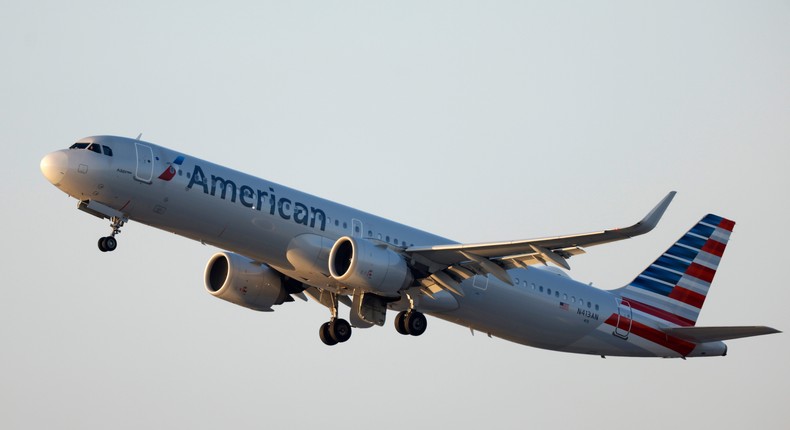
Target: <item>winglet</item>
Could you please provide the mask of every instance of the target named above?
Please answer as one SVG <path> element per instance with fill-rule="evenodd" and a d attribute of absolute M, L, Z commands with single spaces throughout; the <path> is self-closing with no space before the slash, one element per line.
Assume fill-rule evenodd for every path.
<path fill-rule="evenodd" d="M 676 191 L 671 191 L 641 220 L 632 226 L 620 230 L 620 232 L 629 236 L 629 237 L 644 234 L 655 228 L 676 194 Z"/>

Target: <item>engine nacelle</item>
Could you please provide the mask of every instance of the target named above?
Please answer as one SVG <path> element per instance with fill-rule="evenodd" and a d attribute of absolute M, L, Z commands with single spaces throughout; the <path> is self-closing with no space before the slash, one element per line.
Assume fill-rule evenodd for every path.
<path fill-rule="evenodd" d="M 247 308 L 260 311 L 272 311 L 271 306 L 280 304 L 287 301 L 290 297 L 283 285 L 282 279 L 279 273 L 264 264 L 257 264 L 246 258 L 232 253 L 223 252 L 213 255 L 207 264 L 204 275 L 204 280 L 207 291 L 216 297 Z"/>
<path fill-rule="evenodd" d="M 328 264 L 331 276 L 337 281 L 354 288 L 377 293 L 394 293 L 406 287 L 412 283 L 413 277 L 403 256 L 383 245 L 378 245 L 368 240 L 344 236 L 336 241 L 330 252 Z"/>

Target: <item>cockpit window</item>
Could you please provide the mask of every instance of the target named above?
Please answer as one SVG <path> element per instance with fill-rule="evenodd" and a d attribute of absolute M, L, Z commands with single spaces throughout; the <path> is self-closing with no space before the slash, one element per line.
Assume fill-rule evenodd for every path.
<path fill-rule="evenodd" d="M 95 152 L 99 154 L 103 154 L 107 156 L 113 156 L 113 152 L 110 147 L 101 145 L 96 143 L 75 143 L 68 149 L 86 149 Z"/>

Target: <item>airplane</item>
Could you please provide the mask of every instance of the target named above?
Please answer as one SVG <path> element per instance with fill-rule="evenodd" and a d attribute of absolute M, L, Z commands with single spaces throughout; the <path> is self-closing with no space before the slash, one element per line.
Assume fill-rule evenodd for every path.
<path fill-rule="evenodd" d="M 607 291 L 570 279 L 568 258 L 585 253 L 586 248 L 648 233 L 656 226 L 676 193 L 671 191 L 641 220 L 630 227 L 563 236 L 501 242 L 462 244 L 145 141 L 117 136 L 94 136 L 81 139 L 69 147 L 45 155 L 39 166 L 47 181 L 78 201 L 77 209 L 110 222 L 111 234 L 97 240 L 100 252 L 114 251 L 124 223 L 134 221 L 223 249 L 209 258 L 204 273 L 205 288 L 213 296 L 255 311 L 271 312 L 276 305 L 310 297 L 330 310 L 330 320 L 319 327 L 319 339 L 329 346 L 348 341 L 354 330 L 384 325 L 388 309 L 397 312 L 393 322 L 397 333 L 419 337 L 427 330 L 426 314 L 495 337 L 542 349 L 602 356 L 685 358 L 727 355 L 726 340 L 780 332 L 766 326 L 702 327 L 695 325 L 735 223 L 717 215 L 707 214 L 626 286 Z M 349 320 L 340 317 L 340 303 L 349 307 Z"/>

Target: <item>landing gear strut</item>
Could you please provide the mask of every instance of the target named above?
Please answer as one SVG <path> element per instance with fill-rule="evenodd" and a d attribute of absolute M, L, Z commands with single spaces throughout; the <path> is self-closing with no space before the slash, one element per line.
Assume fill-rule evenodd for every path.
<path fill-rule="evenodd" d="M 330 308 L 332 316 L 329 322 L 322 324 L 319 330 L 319 336 L 323 343 L 329 346 L 348 341 L 350 339 L 352 332 L 352 328 L 348 321 L 337 317 L 337 297 L 335 294 L 331 294 L 330 300 Z"/>
<path fill-rule="evenodd" d="M 419 336 L 424 333 L 427 327 L 427 320 L 423 313 L 413 310 L 409 310 L 398 313 L 395 319 L 395 327 L 397 332 L 403 335 Z"/>
<path fill-rule="evenodd" d="M 121 233 L 120 229 L 124 224 L 124 220 L 118 217 L 111 217 L 111 224 L 112 232 L 110 236 L 100 238 L 98 242 L 98 248 L 103 252 L 109 252 L 114 251 L 117 247 L 117 241 L 115 238 L 116 235 Z"/>

